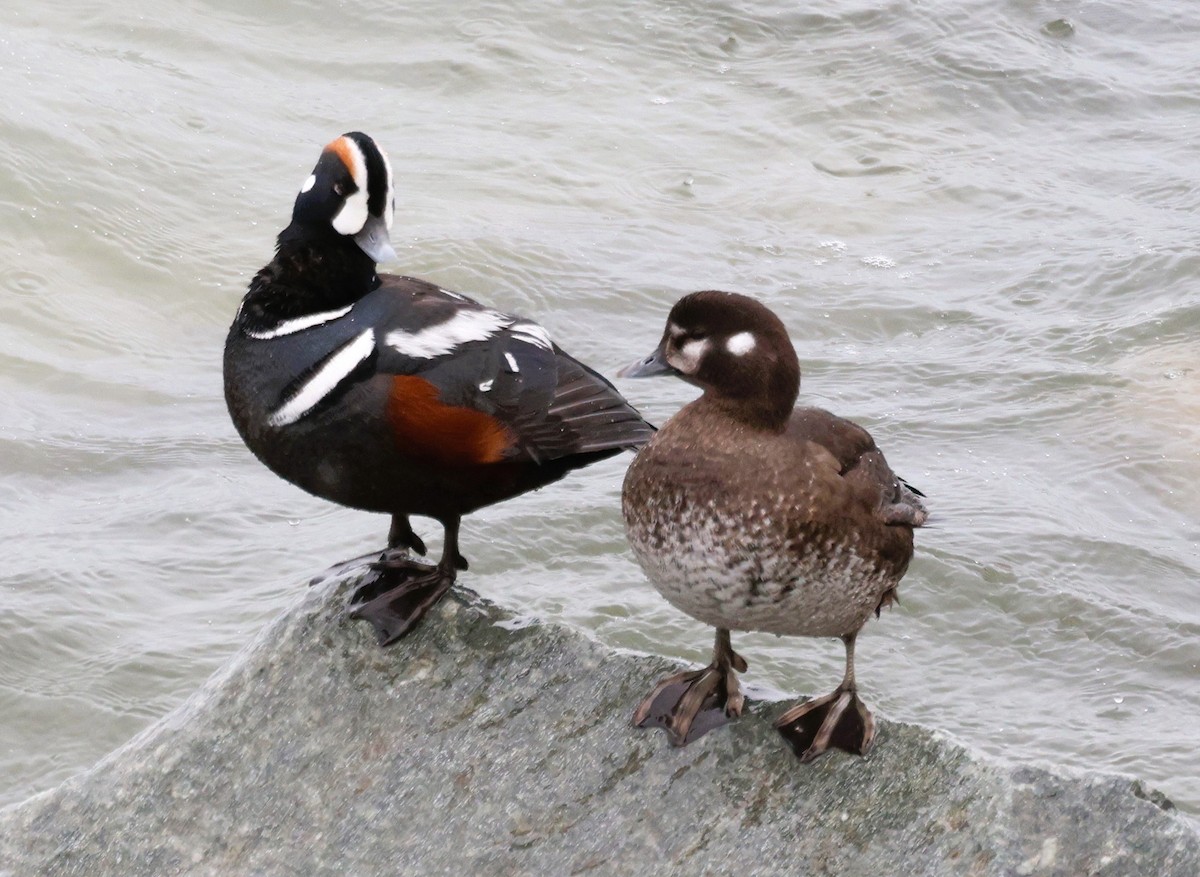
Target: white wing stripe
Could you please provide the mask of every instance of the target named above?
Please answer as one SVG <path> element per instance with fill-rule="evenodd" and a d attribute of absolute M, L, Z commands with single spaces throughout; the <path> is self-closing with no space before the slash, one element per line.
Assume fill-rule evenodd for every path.
<path fill-rule="evenodd" d="M 529 322 L 516 322 L 511 327 L 514 339 L 548 350 L 552 349 L 553 345 L 549 335 L 543 327 L 535 323 Z"/>
<path fill-rule="evenodd" d="M 246 333 L 249 337 L 261 340 L 266 340 L 298 332 L 339 318 L 345 315 L 352 309 L 353 304 L 333 311 L 317 313 L 285 321 L 278 324 L 274 328 L 262 331 L 247 331 Z"/>
<path fill-rule="evenodd" d="M 415 358 L 430 359 L 450 353 L 464 343 L 487 340 L 500 330 L 512 324 L 511 318 L 492 310 L 460 310 L 444 322 L 426 327 L 416 332 L 397 330 L 389 332 L 385 337 L 385 343 L 401 354 Z"/>
<path fill-rule="evenodd" d="M 268 419 L 269 426 L 280 427 L 294 423 L 310 411 L 324 398 L 328 395 L 366 359 L 370 356 L 376 346 L 374 330 L 368 329 L 344 345 L 283 404 Z"/>

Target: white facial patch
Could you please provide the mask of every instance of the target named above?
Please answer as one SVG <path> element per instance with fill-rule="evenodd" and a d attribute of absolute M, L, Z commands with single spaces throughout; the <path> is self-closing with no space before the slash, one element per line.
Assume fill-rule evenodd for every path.
<path fill-rule="evenodd" d="M 305 181 L 300 189 L 300 193 L 306 193 L 310 191 L 315 184 L 316 180 L 315 174 L 310 174 Z"/>
<path fill-rule="evenodd" d="M 693 338 L 678 348 L 678 353 L 668 359 L 670 364 L 685 374 L 695 374 L 699 369 L 700 363 L 710 348 L 710 341 L 706 338 L 699 339 Z"/>
<path fill-rule="evenodd" d="M 553 344 L 547 331 L 538 324 L 526 321 L 513 323 L 511 327 L 512 334 L 514 339 L 547 350 L 552 350 Z"/>
<path fill-rule="evenodd" d="M 332 356 L 279 407 L 268 419 L 268 424 L 276 428 L 294 423 L 310 411 L 323 399 L 331 393 L 364 361 L 371 355 L 375 347 L 375 335 L 373 330 L 368 329 L 344 345 Z"/>
<path fill-rule="evenodd" d="M 725 347 L 730 354 L 740 357 L 745 355 L 755 348 L 756 344 L 755 336 L 750 332 L 744 331 L 731 336 L 726 340 Z"/>
<path fill-rule="evenodd" d="M 246 331 L 249 337 L 262 340 L 266 340 L 291 334 L 335 320 L 347 314 L 352 309 L 353 305 L 332 311 L 317 313 L 281 322 L 271 329 L 262 331 Z"/>
<path fill-rule="evenodd" d="M 390 161 L 385 151 L 376 144 L 385 169 L 387 186 L 383 218 L 385 223 L 386 228 L 390 231 L 393 221 L 395 206 L 395 202 L 393 186 L 393 176 Z"/>
<path fill-rule="evenodd" d="M 354 193 L 347 196 L 342 207 L 331 221 L 336 232 L 345 235 L 357 234 L 365 226 L 368 216 L 368 201 L 366 161 L 361 149 L 355 141 L 347 137 L 342 137 L 335 141 L 334 149 L 347 165 L 357 189 Z"/>
<path fill-rule="evenodd" d="M 681 327 L 671 322 L 668 322 L 667 327 L 667 332 L 669 337 L 676 340 L 684 334 L 685 330 Z"/>
<path fill-rule="evenodd" d="M 512 324 L 509 317 L 492 310 L 461 310 L 444 322 L 426 327 L 416 332 L 397 330 L 387 333 L 385 343 L 399 353 L 414 358 L 429 359 L 448 354 L 464 343 L 487 340 L 500 330 Z"/>
<path fill-rule="evenodd" d="M 519 367 L 516 359 L 510 352 L 505 352 L 504 356 L 508 365 L 510 373 L 519 373 Z"/>

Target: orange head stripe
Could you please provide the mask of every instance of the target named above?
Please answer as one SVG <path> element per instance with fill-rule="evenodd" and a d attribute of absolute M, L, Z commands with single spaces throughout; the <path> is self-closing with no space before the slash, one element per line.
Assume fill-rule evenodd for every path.
<path fill-rule="evenodd" d="M 356 177 L 357 161 L 357 157 L 348 139 L 344 136 L 340 136 L 325 147 L 324 151 L 333 153 L 340 159 L 352 177 Z"/>
<path fill-rule="evenodd" d="M 389 398 L 387 415 L 399 445 L 404 452 L 445 464 L 470 465 L 501 462 L 505 451 L 513 444 L 513 436 L 502 423 L 489 415 L 473 409 L 445 405 L 439 400 L 436 388 L 425 379 L 409 376 L 395 376 Z"/>

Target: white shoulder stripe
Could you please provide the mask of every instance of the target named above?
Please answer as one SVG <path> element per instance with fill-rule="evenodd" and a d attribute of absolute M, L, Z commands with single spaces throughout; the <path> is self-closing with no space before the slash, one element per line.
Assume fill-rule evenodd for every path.
<path fill-rule="evenodd" d="M 280 427 L 294 423 L 310 411 L 327 396 L 365 360 L 370 356 L 375 347 L 375 332 L 368 329 L 344 345 L 332 356 L 283 404 L 268 419 L 269 426 Z"/>
<path fill-rule="evenodd" d="M 514 339 L 548 350 L 552 349 L 553 345 L 548 332 L 541 326 L 535 323 L 527 321 L 523 321 L 512 324 L 511 329 Z"/>
<path fill-rule="evenodd" d="M 416 332 L 393 330 L 385 335 L 385 343 L 401 354 L 415 358 L 430 359 L 450 353 L 462 344 L 474 341 L 484 341 L 512 323 L 511 318 L 493 310 L 460 310 L 444 322 L 426 327 Z"/>
<path fill-rule="evenodd" d="M 249 337 L 262 340 L 266 340 L 298 332 L 339 318 L 347 314 L 352 309 L 353 305 L 349 305 L 343 308 L 331 311 L 312 314 L 279 323 L 273 328 L 262 331 L 247 331 L 246 333 Z"/>

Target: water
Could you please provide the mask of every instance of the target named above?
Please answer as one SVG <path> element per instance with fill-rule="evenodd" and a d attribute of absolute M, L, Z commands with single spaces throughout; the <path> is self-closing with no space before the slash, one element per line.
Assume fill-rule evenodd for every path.
<path fill-rule="evenodd" d="M 1195 729 L 1200 722 L 1200 325 L 1196 61 L 1200 11 L 1179 0 L 1150 7 L 1108 2 L 915 3 L 649 2 L 566 4 L 323 2 L 61 2 L 0 12 L 0 468 L 0 804 L 16 802 L 84 768 L 177 704 L 259 627 L 299 597 L 310 574 L 382 543 L 385 519 L 328 506 L 273 478 L 242 446 L 225 415 L 219 378 L 222 338 L 250 275 L 263 264 L 321 145 L 347 129 L 367 130 L 389 150 L 398 180 L 397 267 L 541 320 L 568 350 L 607 373 L 653 348 L 670 303 L 689 290 L 716 287 L 755 293 L 785 316 L 805 368 L 803 395 L 869 427 L 896 469 L 927 492 L 934 512 L 895 608 L 860 638 L 859 675 L 867 701 L 883 716 L 934 726 L 1002 760 L 1133 772 L 1161 788 L 1190 816 L 1200 815 Z M 706 661 L 712 634 L 661 602 L 629 558 L 618 518 L 622 458 L 467 520 L 462 545 L 473 566 L 463 582 L 522 614 L 575 625 L 616 646 Z M 839 643 L 738 635 L 752 684 L 798 694 L 829 691 L 842 672 Z M 629 382 L 620 386 L 655 421 L 666 418 L 694 392 L 678 382 Z"/>

